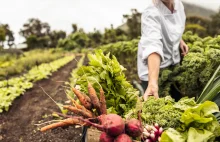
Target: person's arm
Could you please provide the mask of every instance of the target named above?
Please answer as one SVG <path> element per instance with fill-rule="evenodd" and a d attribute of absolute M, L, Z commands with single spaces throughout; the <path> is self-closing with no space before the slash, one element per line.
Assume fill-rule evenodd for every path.
<path fill-rule="evenodd" d="M 145 100 L 151 95 L 156 96 L 154 97 L 158 98 L 158 80 L 160 67 L 160 63 L 164 60 L 163 53 L 163 49 L 162 36 L 161 31 L 162 33 L 160 13 L 157 8 L 150 8 L 142 14 L 142 34 L 140 42 L 141 44 L 142 51 L 142 55 L 141 56 L 144 63 L 147 67 L 148 79 L 148 86 L 146 90 L 145 89 L 144 100 Z"/>
<path fill-rule="evenodd" d="M 158 81 L 160 66 L 161 59 L 160 55 L 156 53 L 153 53 L 149 55 L 148 60 L 148 72 L 149 70 L 148 77 L 148 86 L 146 91 L 145 92 L 144 96 L 144 100 L 148 100 L 146 99 L 150 96 L 154 96 L 155 98 L 159 98 L 158 91 Z"/>

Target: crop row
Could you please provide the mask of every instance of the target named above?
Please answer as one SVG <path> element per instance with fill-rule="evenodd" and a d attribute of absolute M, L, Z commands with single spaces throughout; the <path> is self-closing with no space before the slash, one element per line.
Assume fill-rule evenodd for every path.
<path fill-rule="evenodd" d="M 47 78 L 54 72 L 72 60 L 73 60 L 74 56 L 67 56 L 60 59 L 54 61 L 50 63 L 41 64 L 40 66 L 32 68 L 27 74 L 25 74 L 20 77 L 16 77 L 8 80 L 0 81 L 0 113 L 4 111 L 8 111 L 9 107 L 16 98 L 25 93 L 26 90 L 29 89 L 33 87 L 33 83 L 37 81 L 42 79 Z"/>

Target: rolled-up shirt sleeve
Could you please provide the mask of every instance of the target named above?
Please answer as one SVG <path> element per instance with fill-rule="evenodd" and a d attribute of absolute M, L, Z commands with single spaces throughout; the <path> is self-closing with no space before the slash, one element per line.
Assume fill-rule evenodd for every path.
<path fill-rule="evenodd" d="M 141 34 L 140 45 L 142 49 L 142 59 L 144 63 L 150 54 L 155 53 L 159 54 L 163 63 L 164 60 L 163 51 L 162 37 L 161 32 L 160 15 L 159 11 L 153 10 L 149 11 L 144 11 L 146 12 L 142 13 L 141 20 Z"/>

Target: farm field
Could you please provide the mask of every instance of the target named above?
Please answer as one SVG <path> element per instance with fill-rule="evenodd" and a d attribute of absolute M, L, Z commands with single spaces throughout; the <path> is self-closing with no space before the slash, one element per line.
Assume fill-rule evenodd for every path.
<path fill-rule="evenodd" d="M 181 0 L 160 0 L 116 2 L 108 0 L 100 1 L 77 0 L 64 2 L 60 0 L 53 1 L 49 0 L 19 0 L 15 2 L 3 0 L 0 4 L 0 13 L 4 13 L 0 19 L 0 142 L 220 142 L 220 8 L 220 1 L 209 2 L 204 0 L 197 1 Z M 121 17 L 121 23 L 116 22 L 119 13 Z M 123 13 L 130 9 L 130 14 Z M 148 4 L 153 4 L 144 10 Z M 129 6 L 137 6 L 138 8 L 132 8 Z M 140 8 L 144 9 L 140 12 Z"/>
<path fill-rule="evenodd" d="M 62 142 L 73 141 L 77 142 L 80 141 L 81 137 L 82 128 L 68 127 L 70 128 L 64 129 L 60 128 L 50 132 L 42 133 L 38 131 L 36 125 L 33 124 L 39 124 L 39 121 L 43 119 L 43 116 L 48 115 L 48 116 L 54 111 L 58 111 L 59 109 L 50 99 L 49 97 L 44 94 L 42 90 L 39 86 L 42 86 L 47 93 L 52 97 L 58 101 L 62 102 L 65 95 L 64 88 L 62 87 L 63 83 L 55 82 L 58 81 L 68 81 L 70 76 L 71 71 L 76 67 L 77 63 L 74 59 L 72 61 L 61 68 L 56 72 L 51 75 L 48 79 L 44 79 L 36 82 L 33 87 L 23 94 L 25 95 L 18 98 L 14 101 L 12 106 L 8 112 L 2 113 L 0 115 L 0 141 L 8 142 L 25 141 L 31 141 L 35 142 L 44 141 L 50 140 L 56 142 Z M 82 56 L 76 56 L 76 59 L 79 60 Z"/>

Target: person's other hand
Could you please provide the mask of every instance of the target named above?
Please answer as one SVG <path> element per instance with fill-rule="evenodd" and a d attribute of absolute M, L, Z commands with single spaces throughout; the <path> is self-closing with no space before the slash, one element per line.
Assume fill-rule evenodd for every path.
<path fill-rule="evenodd" d="M 149 96 L 154 96 L 155 98 L 159 98 L 158 91 L 158 86 L 155 82 L 155 84 L 148 84 L 148 86 L 145 92 L 144 97 L 144 101 L 146 101 L 147 100 Z"/>
<path fill-rule="evenodd" d="M 184 56 L 188 53 L 189 48 L 183 40 L 181 40 L 180 43 L 180 47 L 182 52 L 181 55 Z"/>

